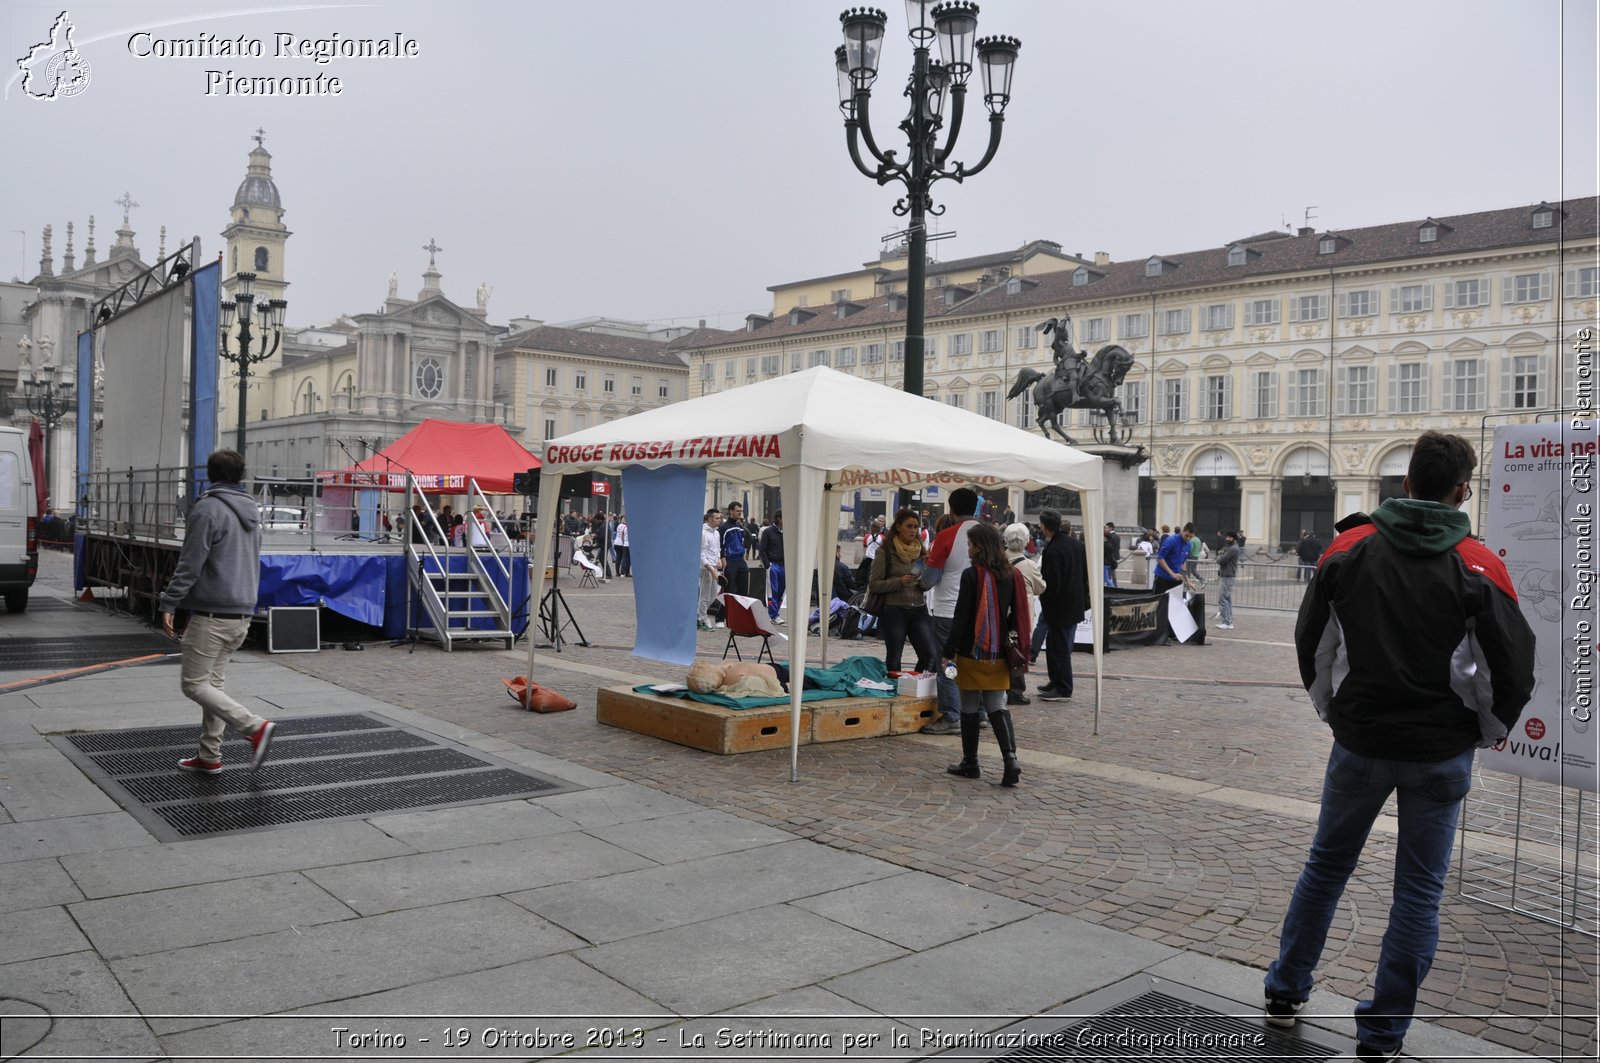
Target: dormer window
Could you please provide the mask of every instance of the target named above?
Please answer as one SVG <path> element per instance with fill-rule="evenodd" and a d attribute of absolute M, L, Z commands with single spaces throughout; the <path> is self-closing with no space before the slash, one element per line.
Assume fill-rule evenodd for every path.
<path fill-rule="evenodd" d="M 1541 209 L 1535 211 L 1532 216 L 1532 227 L 1536 229 L 1549 228 L 1553 226 L 1553 211 L 1549 209 Z"/>
<path fill-rule="evenodd" d="M 1248 254 L 1245 248 L 1239 247 L 1234 247 L 1229 250 L 1227 258 L 1227 264 L 1229 267 L 1246 265 L 1248 258 Z"/>
<path fill-rule="evenodd" d="M 1089 272 L 1085 267 L 1080 267 L 1074 271 L 1072 282 L 1074 286 L 1086 286 L 1089 282 Z"/>
<path fill-rule="evenodd" d="M 1151 277 L 1160 276 L 1163 271 L 1163 260 L 1158 257 L 1155 257 L 1148 260 L 1145 266 L 1145 277 Z"/>
<path fill-rule="evenodd" d="M 1419 233 L 1419 242 L 1424 243 L 1436 242 L 1438 235 L 1438 227 L 1434 225 L 1425 225 L 1420 228 Z"/>
<path fill-rule="evenodd" d="M 1022 284 L 1020 278 L 1013 277 L 1007 280 L 1006 291 L 1006 295 L 1018 295 L 1022 290 Z"/>
<path fill-rule="evenodd" d="M 1319 240 L 1318 247 L 1318 255 L 1332 254 L 1338 250 L 1338 243 L 1336 239 L 1332 237 L 1324 237 Z"/>

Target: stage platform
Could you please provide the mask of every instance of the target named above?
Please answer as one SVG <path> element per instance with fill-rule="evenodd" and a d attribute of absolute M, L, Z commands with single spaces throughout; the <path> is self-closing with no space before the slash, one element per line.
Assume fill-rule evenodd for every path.
<path fill-rule="evenodd" d="M 689 700 L 635 692 L 630 686 L 602 688 L 597 693 L 597 718 L 598 722 L 721 755 L 789 748 L 791 732 L 791 708 L 788 704 L 746 709 L 733 709 Z M 800 708 L 800 745 L 914 733 L 938 715 L 934 697 L 851 698 L 804 702 Z"/>

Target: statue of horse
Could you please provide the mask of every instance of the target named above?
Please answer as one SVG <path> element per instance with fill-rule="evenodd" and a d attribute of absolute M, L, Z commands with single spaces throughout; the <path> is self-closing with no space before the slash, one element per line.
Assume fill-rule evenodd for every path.
<path fill-rule="evenodd" d="M 1107 419 L 1104 435 L 1109 443 L 1125 443 L 1130 433 L 1121 421 L 1121 405 L 1114 394 L 1135 362 L 1132 354 L 1120 345 L 1112 344 L 1101 348 L 1085 368 L 1078 373 L 1076 388 L 1060 368 L 1048 375 L 1026 367 L 1022 368 L 1006 396 L 1013 399 L 1032 385 L 1036 420 L 1043 434 L 1049 438 L 1051 427 L 1065 443 L 1076 443 L 1061 427 L 1060 416 L 1066 409 L 1083 408 L 1098 410 Z"/>

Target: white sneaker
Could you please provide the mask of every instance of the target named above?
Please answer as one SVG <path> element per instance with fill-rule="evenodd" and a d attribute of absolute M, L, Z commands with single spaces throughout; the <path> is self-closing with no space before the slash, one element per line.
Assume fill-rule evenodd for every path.
<path fill-rule="evenodd" d="M 1232 630 L 1234 625 L 1228 624 L 1218 624 L 1219 630 Z"/>

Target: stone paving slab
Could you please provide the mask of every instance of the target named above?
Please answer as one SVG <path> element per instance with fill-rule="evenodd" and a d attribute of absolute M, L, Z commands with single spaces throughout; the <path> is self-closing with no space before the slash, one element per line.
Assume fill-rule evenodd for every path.
<path fill-rule="evenodd" d="M 392 813 L 371 818 L 368 822 L 375 828 L 420 852 L 459 848 L 580 830 L 577 824 L 545 808 L 536 801 L 520 799 L 419 812 Z"/>
<path fill-rule="evenodd" d="M 823 982 L 823 987 L 866 1007 L 909 1020 L 915 1017 L 932 1017 L 947 1028 L 961 1028 L 964 1017 L 972 1016 L 994 1030 L 1014 1017 L 1041 1011 L 1119 980 L 1176 954 L 1173 948 L 1153 942 L 1135 943 L 1127 937 L 1056 913 L 1042 913 L 1014 923 Z"/>
<path fill-rule="evenodd" d="M 663 864 L 685 861 L 747 849 L 793 841 L 793 836 L 785 832 L 757 824 L 725 812 L 707 810 L 652 820 L 636 821 L 589 829 L 591 835 Z"/>
<path fill-rule="evenodd" d="M 218 1023 L 225 1017 L 272 1013 L 501 966 L 578 947 L 581 942 L 533 914 L 497 898 L 481 898 L 445 905 L 284 931 L 238 941 L 194 947 L 114 961 L 110 965 L 139 1012 L 166 1017 L 150 1019 L 151 1028 L 162 1035 Z"/>
<path fill-rule="evenodd" d="M 64 904 L 83 899 L 82 893 L 55 858 L 0 863 L 0 913 Z"/>
<path fill-rule="evenodd" d="M 120 812 L 108 813 L 0 825 L 0 860 L 20 861 L 82 853 L 97 853 L 151 844 L 151 835 L 128 814 Z"/>
<path fill-rule="evenodd" d="M 600 879 L 591 879 L 510 894 L 507 898 L 592 942 L 604 944 L 767 906 L 885 876 L 900 876 L 899 870 L 881 862 L 792 840 L 783 843 L 669 864 Z"/>
<path fill-rule="evenodd" d="M 65 908 L 57 906 L 9 912 L 0 916 L 0 965 L 82 951 L 92 947 Z"/>
<path fill-rule="evenodd" d="M 15 822 L 114 813 L 121 808 L 104 791 L 50 746 L 37 746 L 0 748 L 0 803 Z"/>
<path fill-rule="evenodd" d="M 1038 908 L 920 872 L 911 872 L 797 900 L 794 905 L 914 951 L 919 951 L 1039 914 Z"/>
<path fill-rule="evenodd" d="M 53 1018 L 47 1034 L 30 1048 L 7 1043 L 6 1050 L 67 1060 L 111 1057 L 121 1062 L 164 1057 L 158 1041 L 106 963 L 89 951 L 60 956 L 0 965 L 0 999 L 8 1000 L 7 1008 L 25 1012 L 24 1004 L 33 1004 Z"/>
<path fill-rule="evenodd" d="M 904 949 L 788 905 L 773 905 L 603 945 L 578 953 L 577 957 L 680 1014 L 709 1014 L 773 995 L 781 991 L 812 985 L 837 975 L 905 955 Z"/>
<path fill-rule="evenodd" d="M 87 898 L 100 898 L 281 872 L 374 860 L 414 853 L 413 849 L 362 820 L 301 825 L 291 829 L 156 845 L 146 833 L 143 846 L 114 852 L 88 852 L 64 858 L 61 863 Z"/>
<path fill-rule="evenodd" d="M 577 831 L 540 836 L 308 871 L 309 877 L 327 891 L 362 914 L 369 915 L 507 893 L 536 886 L 586 880 L 652 866 L 647 859 Z"/>
<path fill-rule="evenodd" d="M 357 914 L 299 873 L 280 873 L 224 882 L 180 887 L 74 904 L 67 908 L 103 958 L 115 959 L 225 941 L 299 927 L 355 918 Z"/>
<path fill-rule="evenodd" d="M 692 802 L 643 786 L 628 786 L 566 793 L 540 800 L 542 806 L 576 823 L 585 829 L 697 812 L 702 808 Z"/>
<path fill-rule="evenodd" d="M 673 1020 L 658 1005 L 565 953 L 414 984 L 403 988 L 333 1000 L 312 1007 L 162 1036 L 161 1045 L 173 1056 L 195 1057 L 195 1061 L 288 1056 L 302 1063 L 323 1060 L 347 1063 L 355 1054 L 378 1049 L 336 1050 L 335 1026 L 355 1032 L 404 1036 L 406 1046 L 382 1049 L 382 1054 L 400 1057 L 506 1056 L 500 1043 L 485 1043 L 484 1031 L 506 1029 L 530 1036 L 535 1029 L 549 1035 L 569 1033 L 581 1047 L 589 1030 L 637 1021 L 654 1027 Z M 446 1048 L 446 1029 L 468 1028 L 471 1044 L 458 1051 Z M 551 1016 L 578 1016 L 563 1021 Z"/>

